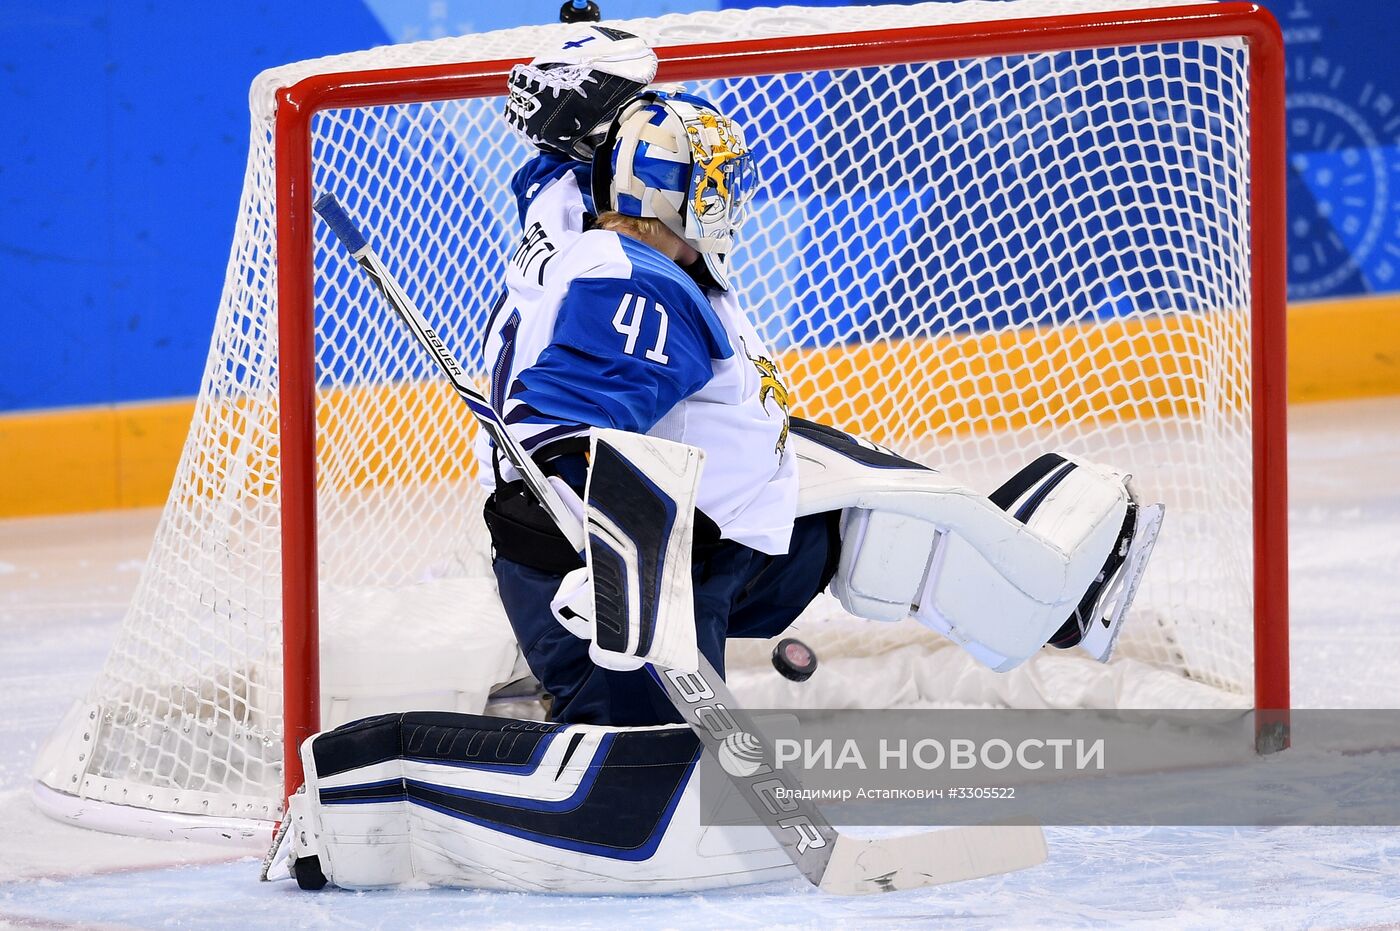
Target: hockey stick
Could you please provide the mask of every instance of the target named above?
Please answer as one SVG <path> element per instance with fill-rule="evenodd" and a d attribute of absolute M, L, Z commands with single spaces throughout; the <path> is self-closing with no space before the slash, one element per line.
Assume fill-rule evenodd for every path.
<path fill-rule="evenodd" d="M 1039 826 L 964 826 L 893 838 L 858 839 L 835 830 L 815 806 L 792 774 L 777 766 L 774 745 L 737 701 L 702 653 L 696 673 L 646 666 L 675 707 L 806 879 L 826 892 L 849 895 L 900 890 L 982 877 L 1027 868 L 1045 861 L 1045 838 Z M 324 194 L 313 206 L 449 379 L 455 389 L 576 550 L 582 553 L 586 544 L 584 528 L 513 437 L 485 398 L 467 383 L 464 370 L 374 254 L 362 232 L 332 194 Z"/>

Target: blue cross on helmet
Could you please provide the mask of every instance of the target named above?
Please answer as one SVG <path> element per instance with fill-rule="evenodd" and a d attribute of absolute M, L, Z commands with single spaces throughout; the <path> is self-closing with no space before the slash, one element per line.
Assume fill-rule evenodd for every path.
<path fill-rule="evenodd" d="M 729 290 L 729 260 L 745 206 L 754 191 L 756 176 L 754 159 L 739 125 L 701 98 L 689 94 L 647 90 L 622 106 L 595 154 L 592 174 L 593 196 L 600 212 L 608 208 L 628 216 L 655 217 L 693 247 L 701 256 L 712 285 Z"/>

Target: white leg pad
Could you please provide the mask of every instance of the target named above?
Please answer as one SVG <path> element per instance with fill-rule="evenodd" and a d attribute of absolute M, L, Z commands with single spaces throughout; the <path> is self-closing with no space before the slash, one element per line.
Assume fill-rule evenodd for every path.
<path fill-rule="evenodd" d="M 1053 597 L 1031 597 L 964 538 L 950 533 L 943 539 L 924 580 L 914 611 L 916 619 L 966 647 L 975 657 L 998 672 L 1013 668 L 1039 650 L 1068 618 L 1098 574 L 1120 534 L 1130 497 L 1119 474 L 1086 462 L 1071 460 L 1073 467 L 1054 471 L 1010 507 L 1011 514 L 1025 514 L 1025 526 L 1050 546 L 1064 554 L 1065 569 L 1061 591 Z M 1054 483 L 1047 492 L 1041 486 Z"/>
<path fill-rule="evenodd" d="M 996 670 L 1010 669 L 1040 649 L 1073 612 L 1103 567 L 1120 534 L 1130 498 L 1123 475 L 1093 464 L 1071 459 L 1056 460 L 1013 501 L 995 503 L 945 475 L 829 428 L 797 422 L 793 433 L 800 474 L 799 514 L 842 510 L 842 553 L 831 591 L 851 614 L 875 620 L 897 620 L 910 615 L 965 647 L 977 660 Z"/>
<path fill-rule="evenodd" d="M 939 534 L 934 524 L 894 512 L 849 508 L 842 513 L 841 532 L 843 542 L 839 568 L 830 586 L 831 593 L 852 613 L 871 620 L 898 621 L 908 616 L 911 604 L 917 601 Z"/>
<path fill-rule="evenodd" d="M 293 797 L 293 856 L 317 856 L 326 879 L 345 889 L 371 889 L 408 884 L 578 894 L 678 893 L 795 878 L 794 865 L 763 826 L 711 823 L 704 809 L 717 798 L 702 797 L 693 762 L 697 749 L 686 725 L 643 728 L 556 724 L 429 712 L 367 719 L 347 728 L 315 735 L 302 745 L 307 791 Z M 624 785 L 633 809 L 619 818 L 615 803 Z M 318 753 L 332 762 L 318 770 Z"/>

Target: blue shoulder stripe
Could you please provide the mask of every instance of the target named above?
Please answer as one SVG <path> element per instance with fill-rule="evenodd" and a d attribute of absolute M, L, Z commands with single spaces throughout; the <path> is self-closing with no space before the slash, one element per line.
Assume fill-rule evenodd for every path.
<path fill-rule="evenodd" d="M 623 250 L 634 269 L 634 278 L 655 276 L 682 291 L 702 322 L 713 344 L 714 353 L 713 358 L 730 359 L 734 354 L 727 332 L 706 295 L 695 281 L 676 263 L 655 249 L 629 236 L 617 234 Z"/>
<path fill-rule="evenodd" d="M 516 199 L 519 219 L 522 225 L 527 210 L 534 197 L 556 180 L 571 172 L 575 174 L 587 210 L 592 211 L 591 185 L 591 169 L 588 165 L 554 153 L 540 152 L 515 172 L 510 183 L 511 190 Z"/>

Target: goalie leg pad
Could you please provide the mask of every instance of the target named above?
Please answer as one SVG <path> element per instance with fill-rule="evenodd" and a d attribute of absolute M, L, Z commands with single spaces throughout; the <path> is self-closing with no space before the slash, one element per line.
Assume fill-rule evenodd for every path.
<path fill-rule="evenodd" d="M 995 493 L 991 499 L 1066 557 L 1063 588 L 1057 597 L 1035 600 L 1018 589 L 965 540 L 948 534 L 931 564 L 914 614 L 920 621 L 967 647 L 974 656 L 996 671 L 1006 671 L 1024 661 L 1046 644 L 1076 610 L 1120 540 L 1131 500 L 1123 475 L 1093 464 L 1052 454 L 1038 460 Z"/>
<path fill-rule="evenodd" d="M 1110 552 L 1120 543 L 1131 495 L 1120 473 L 1054 453 L 1041 457 L 986 499 L 944 475 L 833 430 L 795 421 L 793 431 L 801 469 L 800 513 L 839 509 L 842 513 L 842 538 L 839 568 L 830 590 L 852 614 L 876 620 L 897 620 L 909 614 L 963 646 L 982 663 L 998 671 L 1010 669 L 1043 647 L 1077 609 L 1104 569 Z"/>
<path fill-rule="evenodd" d="M 317 857 L 328 881 L 345 888 L 374 888 L 411 882 L 442 886 L 576 893 L 638 893 L 677 892 L 791 878 L 794 867 L 763 827 L 703 826 L 694 769 L 702 748 L 688 726 L 623 728 L 565 725 L 458 714 L 421 712 L 374 717 L 314 736 L 301 747 L 306 779 L 291 855 Z"/>
<path fill-rule="evenodd" d="M 911 604 L 916 603 L 940 533 L 933 524 L 901 514 L 857 508 L 847 508 L 842 512 L 841 523 L 842 546 L 839 566 L 830 591 L 852 613 L 871 620 L 898 621 L 908 616 Z"/>

